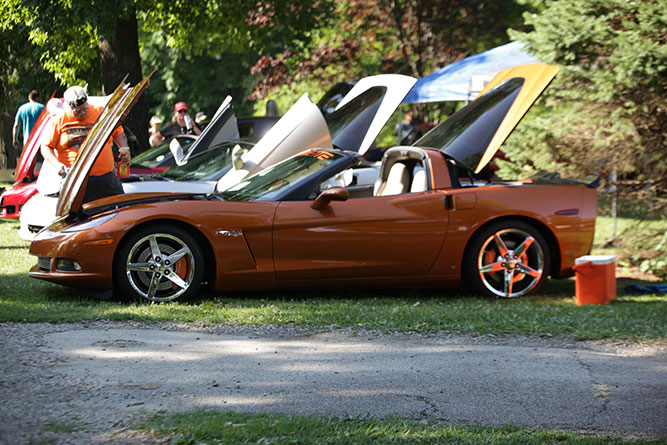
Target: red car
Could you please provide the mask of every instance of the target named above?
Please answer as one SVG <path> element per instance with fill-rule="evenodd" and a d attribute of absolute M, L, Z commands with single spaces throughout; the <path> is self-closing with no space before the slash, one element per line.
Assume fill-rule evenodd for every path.
<path fill-rule="evenodd" d="M 565 180 L 481 181 L 478 175 L 559 69 L 548 65 L 525 65 L 502 71 L 487 86 L 482 95 L 444 121 L 411 146 L 398 146 L 385 151 L 376 184 L 354 184 L 352 172 L 364 162 L 360 154 L 334 148 L 310 149 L 271 166 L 219 192 L 207 194 L 129 194 L 107 198 L 80 206 L 85 178 L 105 139 L 146 84 L 129 91 L 119 90 L 109 104 L 109 110 L 91 132 L 61 194 L 57 212 L 60 218 L 36 236 L 29 251 L 38 258 L 29 275 L 61 284 L 114 289 L 118 294 L 149 301 L 170 301 L 190 297 L 206 285 L 216 292 L 293 287 L 369 286 L 392 287 L 455 286 L 463 282 L 479 294 L 497 297 L 516 297 L 537 292 L 549 276 L 559 278 L 571 275 L 575 258 L 588 253 L 592 244 L 596 213 L 596 190 L 586 184 Z M 356 101 L 361 113 L 373 101 Z"/>
<path fill-rule="evenodd" d="M 20 210 L 30 197 L 37 193 L 36 182 L 38 172 L 35 172 L 39 156 L 41 137 L 46 128 L 50 125 L 51 117 L 45 106 L 43 110 L 38 118 L 21 153 L 17 166 L 14 172 L 14 177 L 15 181 L 10 188 L 0 195 L 0 218 L 18 218 L 20 214 Z"/>

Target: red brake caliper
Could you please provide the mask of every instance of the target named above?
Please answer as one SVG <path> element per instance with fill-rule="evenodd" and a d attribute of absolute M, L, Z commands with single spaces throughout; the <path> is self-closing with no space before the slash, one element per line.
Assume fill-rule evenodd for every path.
<path fill-rule="evenodd" d="M 495 252 L 491 250 L 484 252 L 483 261 L 483 266 L 489 265 L 490 264 L 496 261 L 496 256 L 497 256 Z"/>
<path fill-rule="evenodd" d="M 188 263 L 186 259 L 186 257 L 183 257 L 177 261 L 174 266 L 174 270 L 177 275 L 181 278 L 185 280 L 186 275 L 187 277 L 188 269 Z M 179 288 L 175 283 L 171 285 L 174 290 L 175 290 Z"/>

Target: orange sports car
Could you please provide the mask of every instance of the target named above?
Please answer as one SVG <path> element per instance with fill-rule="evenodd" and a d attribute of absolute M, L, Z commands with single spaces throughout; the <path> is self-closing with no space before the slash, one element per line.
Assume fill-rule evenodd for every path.
<path fill-rule="evenodd" d="M 465 283 L 477 293 L 495 297 L 518 297 L 536 292 L 549 276 L 557 278 L 571 275 L 574 259 L 590 252 L 596 215 L 596 192 L 593 186 L 569 180 L 536 178 L 509 182 L 482 180 L 479 174 L 559 69 L 548 65 L 524 65 L 500 72 L 480 96 L 410 146 L 396 146 L 385 152 L 374 181 L 358 181 L 360 170 L 369 171 L 360 154 L 333 148 L 310 149 L 264 169 L 223 190 L 208 194 L 126 194 L 80 205 L 87 173 L 103 142 L 146 86 L 147 80 L 132 89 L 119 88 L 88 138 L 58 200 L 58 220 L 38 234 L 29 249 L 38 259 L 29 276 L 68 285 L 113 289 L 124 296 L 153 301 L 170 301 L 190 297 L 206 286 L 217 292 L 285 287 L 364 286 L 447 286 Z"/>

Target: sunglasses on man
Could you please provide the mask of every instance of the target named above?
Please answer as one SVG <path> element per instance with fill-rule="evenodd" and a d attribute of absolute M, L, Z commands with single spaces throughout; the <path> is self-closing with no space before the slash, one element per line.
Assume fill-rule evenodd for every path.
<path fill-rule="evenodd" d="M 80 96 L 80 97 L 73 101 L 68 101 L 68 103 L 69 107 L 73 109 L 79 107 L 87 102 L 87 97 L 85 96 Z"/>

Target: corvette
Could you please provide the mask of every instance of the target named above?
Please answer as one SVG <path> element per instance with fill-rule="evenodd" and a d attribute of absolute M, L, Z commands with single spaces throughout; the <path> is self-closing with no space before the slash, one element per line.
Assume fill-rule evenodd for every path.
<path fill-rule="evenodd" d="M 86 176 L 103 142 L 146 86 L 145 82 L 131 89 L 119 89 L 85 143 L 59 198 L 57 212 L 59 219 L 36 235 L 29 252 L 38 258 L 29 276 L 67 285 L 113 289 L 119 295 L 149 301 L 171 301 L 191 297 L 207 286 L 214 292 L 295 287 L 364 286 L 456 286 L 463 282 L 477 293 L 493 297 L 517 297 L 538 292 L 548 276 L 559 278 L 571 275 L 574 259 L 590 252 L 594 231 L 597 197 L 593 186 L 571 180 L 530 178 L 518 181 L 491 181 L 480 176 L 506 138 L 559 70 L 550 65 L 525 65 L 502 71 L 488 84 L 481 95 L 410 146 L 396 146 L 385 151 L 375 183 L 359 183 L 355 171 L 364 165 L 361 154 L 332 147 L 310 148 L 210 194 L 151 193 L 118 195 L 80 206 Z M 236 170 L 248 170 L 247 160 Z"/>

